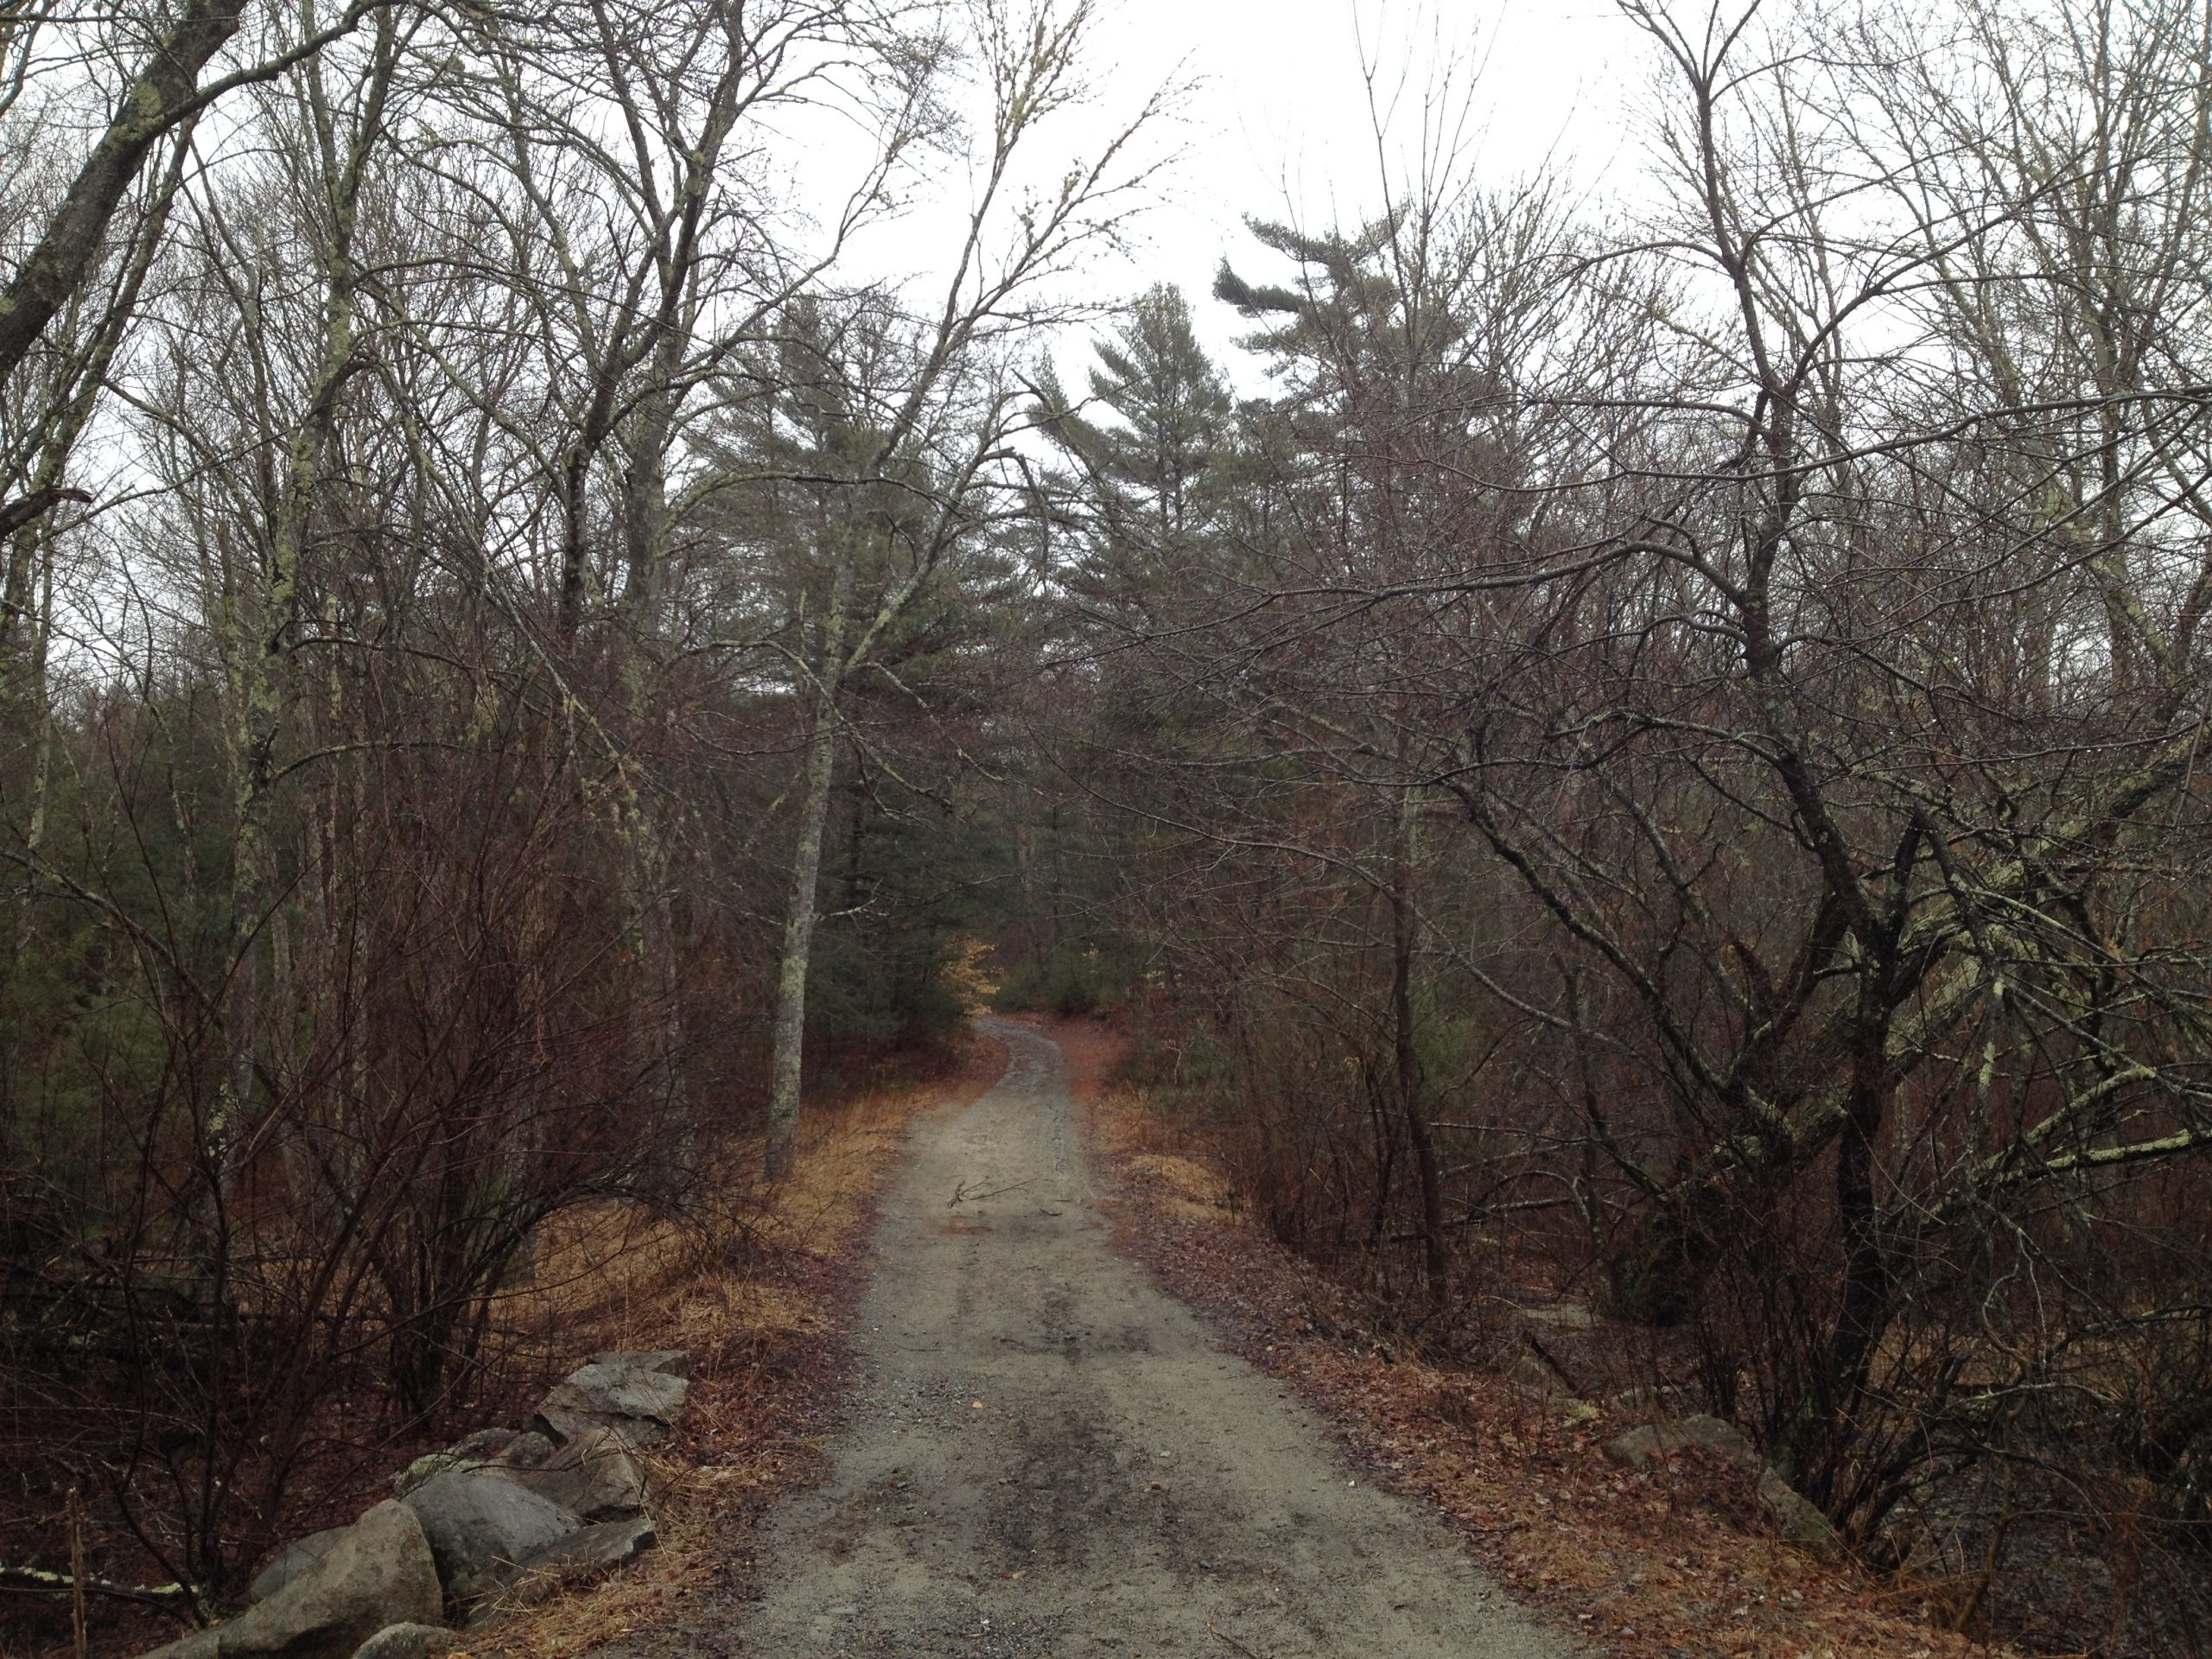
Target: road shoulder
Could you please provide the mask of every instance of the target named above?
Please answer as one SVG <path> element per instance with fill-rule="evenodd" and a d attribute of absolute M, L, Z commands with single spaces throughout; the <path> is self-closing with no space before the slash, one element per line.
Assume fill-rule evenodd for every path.
<path fill-rule="evenodd" d="M 763 1521 L 779 1501 L 822 1480 L 830 1467 L 823 1449 L 844 1418 L 855 1363 L 850 1323 L 870 1284 L 868 1249 L 883 1196 L 903 1166 L 915 1125 L 978 1098 L 1006 1069 L 1004 1045 L 979 1034 L 964 1068 L 939 1082 L 869 1092 L 852 1100 L 810 1104 L 794 1174 L 748 1224 L 753 1236 L 729 1241 L 724 1262 L 662 1287 L 625 1309 L 620 1331 L 594 1331 L 590 1346 L 684 1347 L 693 1353 L 693 1387 L 680 1436 L 652 1459 L 660 1546 L 629 1566 L 586 1584 L 544 1586 L 552 1593 L 468 1634 L 461 1659 L 569 1659 L 588 1653 L 608 1658 L 696 1649 L 700 1632 L 723 1622 L 717 1610 L 758 1594 L 756 1554 Z"/>
<path fill-rule="evenodd" d="M 1165 1289 L 1200 1312 L 1230 1350 L 1281 1381 L 1329 1424 L 1354 1460 L 1380 1483 L 1439 1512 L 1460 1533 L 1476 1560 L 1533 1613 L 1578 1634 L 1589 1651 L 1630 1659 L 1724 1656 L 1819 1659 L 1943 1659 L 1993 1649 L 1936 1625 L 1942 1603 L 1929 1586 L 1884 1584 L 1845 1565 L 1820 1561 L 1766 1535 L 1739 1474 L 1690 1456 L 1653 1473 L 1630 1473 L 1605 1460 L 1600 1448 L 1635 1419 L 1523 1392 L 1500 1376 L 1440 1369 L 1404 1356 L 1376 1336 L 1346 1290 L 1294 1256 L 1237 1208 L 1232 1187 L 1198 1145 L 1158 1122 L 1139 1092 L 1115 1083 L 1119 1042 L 1094 1021 L 1039 1020 L 1069 1056 L 1081 1135 L 1114 1223 L 1115 1248 L 1143 1264 Z"/>

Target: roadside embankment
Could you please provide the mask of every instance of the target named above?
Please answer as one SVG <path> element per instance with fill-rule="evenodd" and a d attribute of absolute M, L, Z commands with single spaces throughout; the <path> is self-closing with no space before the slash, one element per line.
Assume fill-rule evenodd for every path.
<path fill-rule="evenodd" d="M 1142 1093 L 1116 1081 L 1121 1046 L 1109 1029 L 1090 1020 L 1038 1020 L 1068 1054 L 1083 1134 L 1115 1218 L 1116 1246 L 1145 1264 L 1166 1288 L 1205 1312 L 1234 1351 L 1284 1382 L 1332 1423 L 1354 1457 L 1386 1484 L 1433 1503 L 1465 1535 L 1478 1560 L 1527 1601 L 1551 1611 L 1595 1652 L 1635 1658 L 1928 1659 L 2003 1652 L 1942 1627 L 1956 1611 L 1952 1587 L 1918 1580 L 1884 1580 L 1783 1540 L 1749 1476 L 1726 1450 L 1683 1445 L 1637 1469 L 1607 1458 L 1606 1446 L 1650 1419 L 1631 1402 L 1580 1399 L 1522 1359 L 1526 1344 L 1501 1341 L 1495 1370 L 1447 1370 L 1421 1361 L 1380 1332 L 1348 1288 L 1287 1250 L 1242 1208 L 1233 1185 L 1200 1142 L 1154 1115 Z M 1512 1298 L 1501 1298 L 1501 1320 L 1526 1317 Z"/>

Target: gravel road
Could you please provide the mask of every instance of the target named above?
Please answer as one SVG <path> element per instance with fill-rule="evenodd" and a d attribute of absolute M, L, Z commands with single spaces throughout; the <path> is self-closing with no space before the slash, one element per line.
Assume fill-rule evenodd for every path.
<path fill-rule="evenodd" d="M 759 1560 L 764 1600 L 746 1605 L 712 1645 L 762 1656 L 1376 1656 L 1378 1659 L 1564 1659 L 1573 1647 L 1509 1603 L 1436 1519 L 1357 1476 L 1319 1421 L 1262 1373 L 1224 1351 L 1195 1316 L 1112 1250 L 1074 1135 L 1065 1065 L 1056 1045 L 1018 1024 L 985 1022 L 1011 1052 L 1009 1069 L 992 1091 L 959 1112 L 925 1122 L 874 1238 L 874 1279 L 860 1315 L 858 1389 L 825 1482 L 772 1512 Z"/>

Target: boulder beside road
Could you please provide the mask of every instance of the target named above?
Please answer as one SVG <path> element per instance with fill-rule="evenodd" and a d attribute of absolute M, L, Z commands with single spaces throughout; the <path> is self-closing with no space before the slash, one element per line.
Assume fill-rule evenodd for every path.
<path fill-rule="evenodd" d="M 453 1469 L 433 1476 L 401 1500 L 418 1518 L 447 1591 L 456 1599 L 467 1599 L 498 1589 L 518 1576 L 527 1557 L 582 1528 L 582 1518 L 559 1504 L 521 1485 L 505 1471 L 494 1469 Z"/>
<path fill-rule="evenodd" d="M 1713 1452 L 1729 1462 L 1747 1470 L 1758 1466 L 1758 1453 L 1741 1431 L 1725 1421 L 1700 1413 L 1687 1416 L 1649 1424 L 1627 1431 L 1607 1444 L 1605 1454 L 1612 1461 L 1639 1471 L 1650 1469 L 1681 1450 L 1697 1448 Z"/>
<path fill-rule="evenodd" d="M 252 1580 L 248 1591 L 249 1600 L 257 1603 L 266 1599 L 284 1586 L 321 1562 L 350 1529 L 350 1526 L 328 1529 L 308 1535 L 283 1547 L 268 1560 Z"/>
<path fill-rule="evenodd" d="M 477 1602 L 473 1623 L 497 1614 L 500 1594 L 527 1577 L 546 1586 L 628 1561 L 658 1541 L 647 1508 L 649 1477 L 636 1449 L 671 1439 L 688 1397 L 689 1355 L 681 1351 L 600 1352 L 550 1391 L 531 1429 L 485 1428 L 412 1462 L 396 1479 L 401 1497 L 376 1505 L 351 1525 L 309 1535 L 277 1549 L 252 1581 L 251 1605 L 237 1617 L 156 1649 L 143 1659 L 427 1659 L 450 1646 L 447 1602 Z"/>
<path fill-rule="evenodd" d="M 158 1649 L 147 1659 L 236 1659 L 244 1656 L 280 1656 L 283 1659 L 349 1659 L 375 1633 L 397 1623 L 435 1624 L 443 1615 L 442 1592 L 429 1544 L 414 1513 L 395 1499 L 378 1504 L 346 1529 L 321 1559 L 236 1618 Z"/>
<path fill-rule="evenodd" d="M 1772 1465 L 1765 1464 L 1748 1439 L 1732 1425 L 1708 1414 L 1692 1415 L 1643 1425 L 1618 1435 L 1604 1447 L 1606 1457 L 1615 1463 L 1643 1471 L 1660 1465 L 1674 1454 L 1692 1447 L 1710 1451 L 1747 1473 L 1757 1471 L 1755 1497 L 1784 1541 L 1818 1553 L 1828 1553 L 1840 1548 L 1840 1535 L 1824 1513 L 1788 1484 Z"/>
<path fill-rule="evenodd" d="M 506 1478 L 571 1512 L 585 1522 L 600 1522 L 638 1515 L 645 1509 L 647 1492 L 646 1473 L 621 1433 L 611 1427 L 584 1431 L 531 1466 L 505 1468 Z"/>
<path fill-rule="evenodd" d="M 547 1393 L 537 1421 L 558 1430 L 565 1420 L 593 1422 L 618 1429 L 633 1446 L 656 1445 L 668 1439 L 686 1403 L 689 1381 L 662 1368 L 671 1363 L 666 1354 L 605 1354 L 577 1370 Z"/>
<path fill-rule="evenodd" d="M 353 1659 L 429 1659 L 448 1651 L 457 1642 L 455 1632 L 442 1625 L 400 1622 L 378 1630 L 357 1649 Z"/>

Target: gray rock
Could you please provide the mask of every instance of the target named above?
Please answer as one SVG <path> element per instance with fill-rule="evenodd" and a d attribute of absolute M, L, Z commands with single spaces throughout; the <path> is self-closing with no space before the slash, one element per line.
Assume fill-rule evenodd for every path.
<path fill-rule="evenodd" d="M 498 1455 L 495 1461 L 500 1466 L 510 1469 L 532 1469 L 542 1467 L 556 1452 L 556 1441 L 545 1433 L 532 1429 L 516 1435 Z"/>
<path fill-rule="evenodd" d="M 454 1647 L 458 1640 L 454 1631 L 442 1626 L 415 1623 L 393 1624 L 375 1633 L 356 1650 L 353 1659 L 430 1659 L 430 1656 L 443 1654 Z"/>
<path fill-rule="evenodd" d="M 589 1525 L 534 1554 L 521 1565 L 524 1572 L 559 1573 L 609 1568 L 626 1564 L 658 1544 L 657 1530 L 651 1518 L 642 1516 Z"/>
<path fill-rule="evenodd" d="M 1548 1306 L 1522 1306 L 1518 1310 L 1522 1316 L 1534 1322 L 1557 1329 L 1584 1331 L 1593 1329 L 1597 1323 L 1596 1314 L 1586 1304 L 1560 1303 Z"/>
<path fill-rule="evenodd" d="M 1633 1428 L 1606 1444 L 1605 1455 L 1616 1463 L 1640 1470 L 1648 1470 L 1677 1452 L 1693 1447 L 1713 1451 L 1741 1468 L 1757 1467 L 1758 1456 L 1746 1438 L 1733 1426 L 1710 1415 L 1700 1414 Z"/>
<path fill-rule="evenodd" d="M 431 1479 L 441 1474 L 488 1466 L 491 1459 L 449 1448 L 425 1454 L 415 1459 L 394 1478 L 396 1495 L 403 1499 Z"/>
<path fill-rule="evenodd" d="M 1606 1444 L 1604 1449 L 1605 1457 L 1614 1463 L 1637 1470 L 1649 1469 L 1664 1459 L 1665 1446 L 1656 1425 L 1643 1425 L 1626 1431 Z"/>
<path fill-rule="evenodd" d="M 590 1356 L 591 1363 L 657 1373 L 686 1380 L 690 1376 L 690 1357 L 688 1351 L 612 1351 Z"/>
<path fill-rule="evenodd" d="M 629 1561 L 658 1542 L 657 1532 L 650 1517 L 637 1516 L 588 1526 L 539 1551 L 518 1566 L 514 1578 L 494 1597 L 480 1601 L 468 1616 L 471 1630 L 492 1622 L 512 1610 L 541 1602 L 556 1592 L 563 1584 Z"/>
<path fill-rule="evenodd" d="M 1532 1351 L 1523 1351 L 1516 1355 L 1505 1371 L 1505 1379 L 1522 1392 L 1541 1398 L 1567 1396 L 1573 1392 L 1555 1370 Z"/>
<path fill-rule="evenodd" d="M 343 1534 L 321 1560 L 235 1618 L 158 1650 L 162 1659 L 238 1659 L 249 1656 L 269 1656 L 272 1659 L 349 1659 L 372 1635 L 397 1623 L 432 1624 L 443 1610 L 431 1548 L 414 1513 L 394 1500 L 373 1507 Z"/>
<path fill-rule="evenodd" d="M 1708 1414 L 1696 1414 L 1675 1420 L 1665 1427 L 1665 1432 L 1682 1445 L 1714 1451 L 1741 1467 L 1756 1466 L 1759 1455 L 1747 1438 L 1734 1425 Z"/>
<path fill-rule="evenodd" d="M 1761 1469 L 1756 1491 L 1757 1500 L 1775 1522 L 1780 1536 L 1785 1541 L 1821 1554 L 1832 1554 L 1840 1548 L 1840 1535 L 1823 1512 L 1789 1485 L 1771 1465 Z"/>
<path fill-rule="evenodd" d="M 620 1431 L 601 1427 L 566 1443 L 531 1469 L 509 1468 L 509 1478 L 591 1522 L 636 1515 L 645 1510 L 647 1493 L 646 1473 Z"/>
<path fill-rule="evenodd" d="M 680 1417 L 688 1393 L 688 1381 L 618 1357 L 605 1362 L 595 1361 L 580 1368 L 547 1393 L 542 1414 L 564 1413 L 609 1421 L 620 1426 L 626 1419 L 671 1428 Z"/>
<path fill-rule="evenodd" d="M 249 1602 L 260 1602 L 321 1561 L 349 1529 L 341 1526 L 309 1534 L 286 1545 L 273 1554 L 251 1581 L 248 1592 Z"/>
<path fill-rule="evenodd" d="M 420 1522 L 447 1592 L 461 1599 L 481 1595 L 512 1580 L 525 1558 L 577 1530 L 582 1522 L 570 1510 L 517 1484 L 507 1471 L 490 1469 L 445 1471 L 423 1482 L 403 1500 Z"/>
<path fill-rule="evenodd" d="M 607 1430 L 613 1430 L 632 1447 L 655 1446 L 671 1439 L 671 1431 L 668 1426 L 653 1419 L 569 1410 L 549 1405 L 533 1416 L 533 1433 L 557 1448 L 588 1440 Z"/>
<path fill-rule="evenodd" d="M 510 1461 L 505 1454 L 520 1441 L 542 1438 L 509 1428 L 497 1427 L 475 1431 L 447 1448 L 416 1458 L 394 1478 L 397 1496 L 404 1498 L 435 1476 L 449 1471 L 483 1469 Z"/>

